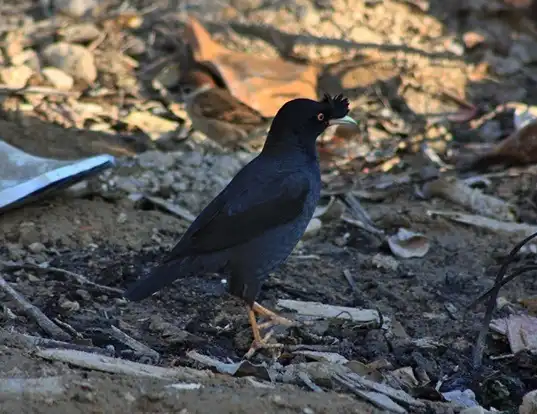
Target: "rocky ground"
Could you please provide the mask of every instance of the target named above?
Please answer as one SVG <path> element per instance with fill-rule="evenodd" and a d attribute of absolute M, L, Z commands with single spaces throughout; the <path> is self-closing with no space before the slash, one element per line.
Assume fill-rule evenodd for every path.
<path fill-rule="evenodd" d="M 76 12 L 76 2 L 56 1 L 59 10 L 43 11 L 44 2 L 2 2 L 0 13 L 2 37 L 0 138 L 31 153 L 64 159 L 106 152 L 118 156 L 118 165 L 76 190 L 2 214 L 0 238 L 1 275 L 25 298 L 70 334 L 69 344 L 97 348 L 105 355 L 177 369 L 175 376 L 162 379 L 132 373 L 112 374 L 43 358 L 20 334 L 48 337 L 8 296 L 2 297 L 0 344 L 0 412 L 57 413 L 67 412 L 222 413 L 363 413 L 384 412 L 333 379 L 338 372 L 353 372 L 404 390 L 423 404 L 422 408 L 410 405 L 409 412 L 459 413 L 463 407 L 447 402 L 445 392 L 472 389 L 480 406 L 516 413 L 524 395 L 537 388 L 536 357 L 527 349 L 516 349 L 502 333 L 489 334 L 482 371 L 477 376 L 470 356 L 485 313 L 482 304 L 465 312 L 470 303 L 492 285 L 500 263 L 526 232 L 499 232 L 456 221 L 430 211 L 454 211 L 529 225 L 537 223 L 534 168 L 500 169 L 494 174 L 462 174 L 502 205 L 491 213 L 486 207 L 462 201 L 449 191 L 423 185 L 441 175 L 454 175 L 451 166 L 507 136 L 517 128 L 511 109 L 489 117 L 500 103 L 536 104 L 536 27 L 528 11 L 504 1 L 301 1 L 292 3 L 233 0 L 222 2 L 167 2 L 131 1 L 132 12 L 117 13 L 119 1 L 102 17 L 65 17 Z M 242 304 L 227 295 L 221 277 L 201 275 L 181 282 L 140 303 L 127 303 L 119 292 L 151 269 L 187 227 L 189 222 L 253 154 L 222 151 L 198 133 L 183 141 L 169 134 L 187 120 L 180 101 L 172 112 L 151 86 L 154 79 L 173 82 L 178 37 L 187 12 L 197 15 L 218 41 L 231 49 L 276 58 L 283 47 L 251 29 L 263 24 L 303 37 L 292 37 L 284 55 L 323 67 L 318 89 L 330 92 L 343 91 L 351 98 L 354 116 L 361 121 L 360 133 L 326 143 L 323 162 L 326 197 L 336 202 L 320 219 L 320 228 L 306 235 L 286 264 L 267 281 L 258 301 L 273 309 L 282 298 L 378 311 L 389 323 L 368 324 L 332 318 L 276 334 L 288 346 L 276 361 L 262 352 L 234 375 L 215 373 L 199 354 L 225 365 L 240 361 L 252 338 Z M 502 291 L 496 318 L 536 313 L 537 284 L 530 274 L 508 284 Z M 153 350 L 148 356 L 125 345 L 113 332 L 112 325 Z M 28 389 L 22 395 L 13 379 L 58 378 Z M 386 241 L 402 227 L 415 233 L 414 243 L 392 243 Z M 153 113 L 158 120 L 152 129 L 136 121 L 139 112 Z M 340 362 L 299 352 L 307 348 L 341 356 Z M 531 248 L 515 259 L 515 266 L 534 260 Z M 358 222 L 356 199 L 372 220 Z M 94 284 L 75 281 L 80 274 Z M 167 386 L 181 381 L 182 389 Z M 347 205 L 342 216 L 337 206 Z"/>

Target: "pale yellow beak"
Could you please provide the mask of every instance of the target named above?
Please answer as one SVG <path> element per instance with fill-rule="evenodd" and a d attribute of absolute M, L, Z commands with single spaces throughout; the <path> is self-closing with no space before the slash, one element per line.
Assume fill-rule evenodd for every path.
<path fill-rule="evenodd" d="M 329 120 L 329 125 L 349 125 L 356 126 L 358 125 L 356 121 L 348 115 L 341 118 L 338 118 Z"/>

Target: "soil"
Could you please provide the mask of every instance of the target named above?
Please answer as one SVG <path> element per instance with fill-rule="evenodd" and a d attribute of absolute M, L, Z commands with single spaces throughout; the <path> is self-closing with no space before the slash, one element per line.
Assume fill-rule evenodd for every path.
<path fill-rule="evenodd" d="M 536 357 L 525 353 L 506 359 L 489 358 L 511 352 L 505 338 L 488 336 L 483 375 L 476 382 L 471 365 L 471 352 L 483 318 L 483 307 L 465 309 L 474 299 L 491 286 L 498 267 L 519 238 L 494 233 L 428 215 L 427 210 L 458 209 L 445 200 L 422 200 L 409 185 L 377 202 L 360 201 L 378 227 L 392 234 L 401 226 L 425 234 L 432 246 L 423 258 L 397 259 L 397 267 L 378 267 L 375 255 L 390 255 L 389 249 L 374 235 L 343 221 L 325 224 L 319 234 L 301 242 L 292 257 L 267 280 L 258 301 L 273 310 L 278 299 L 293 299 L 362 308 L 374 308 L 400 325 L 409 338 L 434 340 L 435 346 L 421 347 L 388 339 L 378 327 L 359 328 L 346 324 L 328 326 L 321 336 L 308 326 L 278 333 L 279 338 L 288 345 L 328 346 L 348 359 L 366 364 L 386 360 L 393 369 L 410 366 L 430 377 L 431 384 L 442 383 L 440 391 L 471 388 L 482 406 L 515 411 L 526 393 L 537 388 Z M 227 294 L 220 276 L 201 275 L 183 280 L 140 303 L 130 303 L 110 294 L 74 283 L 67 275 L 21 270 L 3 274 L 13 287 L 48 316 L 67 323 L 97 346 L 115 345 L 118 356 L 137 360 L 108 335 L 109 325 L 117 325 L 128 334 L 162 354 L 158 365 L 202 367 L 185 356 L 191 349 L 221 360 L 239 361 L 251 343 L 251 334 L 243 304 Z M 81 274 L 98 284 L 123 289 L 148 272 L 186 229 L 186 221 L 154 208 L 142 209 L 126 199 L 109 199 L 96 195 L 68 199 L 60 195 L 1 215 L 0 261 L 26 259 Z M 374 413 L 382 411 L 336 388 L 319 394 L 295 385 L 272 384 L 271 388 L 259 388 L 246 379 L 217 374 L 203 381 L 202 389 L 164 392 L 164 381 L 94 372 L 43 360 L 16 343 L 0 346 L 0 377 L 30 377 L 61 375 L 68 391 L 53 398 L 36 394 L 23 397 L 0 394 L 0 413 L 209 413 Z M 145 146 L 106 134 L 67 129 L 30 118 L 23 121 L 5 116 L 0 122 L 0 137 L 32 153 L 61 158 L 83 157 L 104 151 L 125 157 L 145 150 Z M 534 181 L 528 174 L 495 177 L 487 191 L 515 204 L 525 222 L 535 222 Z M 515 94 L 507 81 L 492 93 L 488 83 L 470 85 L 462 70 L 472 64 L 460 59 L 444 72 L 459 89 L 472 91 L 475 100 L 489 108 Z M 429 105 L 423 89 L 409 87 L 399 101 L 402 113 L 447 109 L 436 101 Z M 511 303 L 537 294 L 537 281 L 529 276 L 514 280 L 502 290 L 502 296 Z M 355 73 L 354 92 L 358 94 L 378 82 L 388 89 L 386 99 L 390 100 L 400 84 L 392 82 L 393 65 L 367 83 Z M 434 32 L 463 30 L 456 24 L 443 23 L 457 17 L 433 3 L 428 20 Z M 14 319 L 3 314 L 3 327 L 33 334 L 42 333 L 33 322 L 17 315 Z M 416 20 L 413 9 L 395 2 L 387 2 L 385 13 L 407 13 L 409 21 Z M 283 366 L 299 361 L 299 357 L 284 352 L 279 361 Z M 441 403 L 428 405 L 429 412 L 451 412 Z M 437 85 L 438 71 L 420 74 Z M 270 354 L 256 354 L 254 362 L 270 362 Z M 36 242 L 44 244 L 46 250 L 37 253 L 29 246 Z M 350 286 L 343 273 L 349 271 L 357 285 Z M 518 256 L 514 265 L 522 263 L 528 256 Z M 40 139 L 32 139 L 39 123 Z M 2 302 L 7 308 L 16 309 L 10 301 Z M 372 21 L 383 13 L 377 8 Z"/>

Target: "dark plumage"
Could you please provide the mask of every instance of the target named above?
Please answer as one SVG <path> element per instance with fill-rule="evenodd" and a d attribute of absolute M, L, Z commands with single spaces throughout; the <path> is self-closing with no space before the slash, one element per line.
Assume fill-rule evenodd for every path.
<path fill-rule="evenodd" d="M 274 118 L 264 146 L 260 154 L 243 168 L 219 195 L 215 197 L 196 219 L 161 264 L 155 268 L 150 276 L 138 282 L 127 291 L 125 297 L 131 300 L 141 300 L 177 279 L 193 274 L 213 272 L 220 272 L 229 275 L 229 293 L 245 300 L 247 304 L 256 347 L 263 346 L 253 311 L 269 317 L 277 323 L 290 322 L 255 303 L 263 281 L 268 274 L 284 262 L 302 236 L 313 214 L 320 196 L 321 182 L 316 146 L 316 138 L 331 124 L 356 124 L 348 115 L 348 100 L 340 96 L 332 97 L 325 96 L 323 100 L 295 99 L 284 104 Z"/>

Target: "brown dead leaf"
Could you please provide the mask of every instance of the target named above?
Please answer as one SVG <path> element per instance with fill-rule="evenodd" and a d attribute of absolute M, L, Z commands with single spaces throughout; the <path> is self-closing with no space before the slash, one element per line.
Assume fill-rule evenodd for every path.
<path fill-rule="evenodd" d="M 430 247 L 430 241 L 422 234 L 413 232 L 404 228 L 400 228 L 396 234 L 388 237 L 387 240 L 389 246 L 392 253 L 398 257 L 403 258 L 423 257 L 428 251 Z"/>
<path fill-rule="evenodd" d="M 489 151 L 482 155 L 478 156 L 467 165 L 462 168 L 466 169 L 481 170 L 497 164 L 501 164 L 507 166 L 514 166 L 532 164 L 537 162 L 537 120 L 526 125 L 513 133 L 499 143 Z"/>
<path fill-rule="evenodd" d="M 185 29 L 185 37 L 192 50 L 194 60 L 210 68 L 220 75 L 226 86 L 234 96 L 267 117 L 272 117 L 286 101 L 300 97 L 316 99 L 318 70 L 315 66 L 299 65 L 285 61 L 279 58 L 267 59 L 253 55 L 229 50 L 214 41 L 199 21 L 191 17 Z"/>

